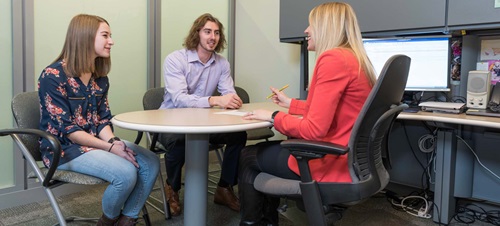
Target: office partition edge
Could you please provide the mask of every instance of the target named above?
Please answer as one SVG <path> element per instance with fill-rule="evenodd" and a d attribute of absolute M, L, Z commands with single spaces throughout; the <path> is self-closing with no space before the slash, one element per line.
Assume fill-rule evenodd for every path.
<path fill-rule="evenodd" d="M 35 90 L 34 51 L 34 0 L 12 0 L 12 47 L 12 86 L 13 96 L 19 93 Z M 25 163 L 20 151 L 14 150 L 14 155 L 13 159 L 14 163 L 14 185 L 11 187 L 0 189 L 0 209 L 8 208 L 34 202 L 42 201 L 47 199 L 41 186 L 35 181 L 29 182 L 24 175 L 28 172 L 28 167 Z M 66 189 L 55 189 L 55 196 L 65 195 L 76 192 L 83 191 L 85 187 L 81 186 L 75 186 L 73 187 L 66 187 Z M 17 148 L 14 144 L 16 150 Z"/>
<path fill-rule="evenodd" d="M 20 1 L 12 1 L 12 7 L 13 19 L 12 17 L 13 45 L 13 94 L 29 91 L 33 91 L 35 86 L 34 81 L 34 69 L 32 65 L 34 65 L 34 10 L 34 0 L 22 0 Z"/>
<path fill-rule="evenodd" d="M 12 0 L 12 80 L 12 95 L 35 90 L 35 58 L 34 51 L 35 47 L 34 34 L 34 0 Z M 24 175 L 30 171 L 24 161 L 21 152 L 17 150 L 17 146 L 14 145 L 14 179 L 14 185 L 11 187 L 0 189 L 0 209 L 8 208 L 25 204 L 47 200 L 40 183 L 33 180 L 28 181 Z M 84 186 L 74 186 L 70 185 L 64 189 L 56 189 L 54 193 L 56 196 L 65 195 L 86 190 Z M 14 126 L 16 122 L 12 122 Z"/>
<path fill-rule="evenodd" d="M 304 100 L 307 99 L 308 90 L 309 84 L 308 86 L 309 80 L 309 62 L 309 58 L 307 46 L 309 45 L 307 43 L 304 38 L 304 40 L 300 42 L 301 47 L 300 60 L 300 90 L 299 95 L 300 93 L 300 99 Z"/>
<path fill-rule="evenodd" d="M 33 91 L 35 87 L 34 80 L 34 24 L 34 0 L 23 0 L 21 1 L 12 1 L 12 21 L 13 43 L 12 54 L 13 58 L 12 79 L 13 96 L 19 93 L 29 91 Z M 13 149 L 14 153 L 14 177 L 15 179 L 14 186 L 10 188 L 15 191 L 28 188 L 28 183 L 24 174 L 26 173 L 27 167 L 24 163 L 21 152 Z M 17 145 L 13 147 L 17 150 Z"/>
<path fill-rule="evenodd" d="M 148 40 L 147 45 L 148 50 L 147 57 L 148 57 L 147 64 L 147 89 L 158 87 L 161 87 L 162 68 L 161 55 L 161 0 L 149 0 L 147 6 L 148 13 L 147 17 L 148 29 Z"/>
<path fill-rule="evenodd" d="M 227 32 L 229 37 L 228 42 L 228 60 L 230 64 L 231 74 L 233 80 L 236 80 L 234 72 L 235 72 L 235 30 L 236 18 L 235 14 L 236 8 L 236 0 L 228 0 L 229 2 L 229 24 L 228 26 L 229 32 Z"/>

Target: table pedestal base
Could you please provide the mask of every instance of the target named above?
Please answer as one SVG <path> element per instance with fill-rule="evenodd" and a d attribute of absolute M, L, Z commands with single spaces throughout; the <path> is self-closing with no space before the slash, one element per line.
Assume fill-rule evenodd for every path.
<path fill-rule="evenodd" d="M 186 134 L 185 167 L 185 190 L 184 194 L 189 194 L 184 196 L 184 225 L 192 226 L 206 225 L 207 195 L 206 189 L 208 185 L 208 160 L 209 134 Z"/>

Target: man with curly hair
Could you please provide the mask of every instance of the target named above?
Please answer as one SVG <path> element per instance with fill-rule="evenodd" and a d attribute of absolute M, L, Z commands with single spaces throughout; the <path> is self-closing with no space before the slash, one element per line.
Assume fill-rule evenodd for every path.
<path fill-rule="evenodd" d="M 230 64 L 225 58 L 218 54 L 224 50 L 226 43 L 222 23 L 210 14 L 206 13 L 197 18 L 194 22 L 183 44 L 185 48 L 175 51 L 167 56 L 164 62 L 164 70 L 165 92 L 161 109 L 182 108 L 200 108 L 219 107 L 229 109 L 239 109 L 242 105 L 242 101 L 234 89 L 234 82 L 230 74 Z M 232 187 L 237 184 L 238 159 L 241 151 L 246 144 L 246 132 L 236 132 L 221 134 L 211 134 L 209 140 L 210 144 L 226 144 L 225 148 L 220 179 L 214 197 L 215 203 L 227 206 L 234 211 L 240 211 L 239 198 L 235 195 Z M 185 161 L 185 138 L 183 134 L 162 134 L 159 139 L 160 143 L 166 147 L 168 151 L 165 158 L 167 177 L 167 183 L 165 187 L 165 192 L 170 206 L 171 214 L 177 216 L 181 213 L 181 208 L 179 198 L 179 191 L 181 187 L 181 171 Z M 213 95 L 216 90 L 221 95 Z"/>

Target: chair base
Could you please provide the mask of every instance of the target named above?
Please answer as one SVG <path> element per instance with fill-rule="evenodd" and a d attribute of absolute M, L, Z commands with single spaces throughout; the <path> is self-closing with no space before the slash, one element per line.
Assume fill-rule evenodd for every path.
<path fill-rule="evenodd" d="M 294 206 L 287 208 L 286 212 L 281 212 L 280 214 L 287 219 L 295 223 L 293 224 L 295 225 L 309 225 L 309 223 L 307 219 L 307 215 L 306 213 L 295 206 Z M 342 212 L 332 212 L 330 213 L 325 215 L 327 221 L 327 225 L 335 225 L 335 221 L 336 222 L 342 219 L 342 216 L 343 218 Z"/>
<path fill-rule="evenodd" d="M 91 222 L 98 223 L 96 222 L 100 219 L 98 218 L 87 218 L 76 216 L 70 216 L 65 218 L 65 222 L 67 223 L 81 221 L 87 222 Z M 61 224 L 57 223 L 52 226 L 60 225 Z"/>

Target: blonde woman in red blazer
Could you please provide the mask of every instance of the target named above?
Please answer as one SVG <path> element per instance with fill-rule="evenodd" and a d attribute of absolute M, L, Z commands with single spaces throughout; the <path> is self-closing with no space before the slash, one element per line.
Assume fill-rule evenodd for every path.
<path fill-rule="evenodd" d="M 290 98 L 276 88 L 270 88 L 274 94 L 272 98 L 273 102 L 288 109 L 288 113 L 278 111 L 256 110 L 245 115 L 244 119 L 254 119 L 272 121 L 276 130 L 285 135 L 291 137 L 347 145 L 352 128 L 358 115 L 376 80 L 373 68 L 363 47 L 362 38 L 355 14 L 350 5 L 338 2 L 323 3 L 312 10 L 309 15 L 309 25 L 305 31 L 309 51 L 316 51 L 317 59 L 307 99 L 306 101 Z M 242 151 L 240 162 L 239 185 L 241 209 L 241 218 L 240 225 L 278 225 L 278 214 L 276 210 L 279 204 L 279 199 L 274 197 L 268 197 L 253 188 L 253 181 L 260 172 L 264 172 L 284 178 L 300 180 L 297 162 L 287 149 L 281 148 L 279 140 L 261 143 L 248 147 Z M 351 182 L 347 164 L 347 155 L 337 156 L 327 155 L 320 159 L 311 160 L 309 163 L 313 179 L 319 182 Z"/>

